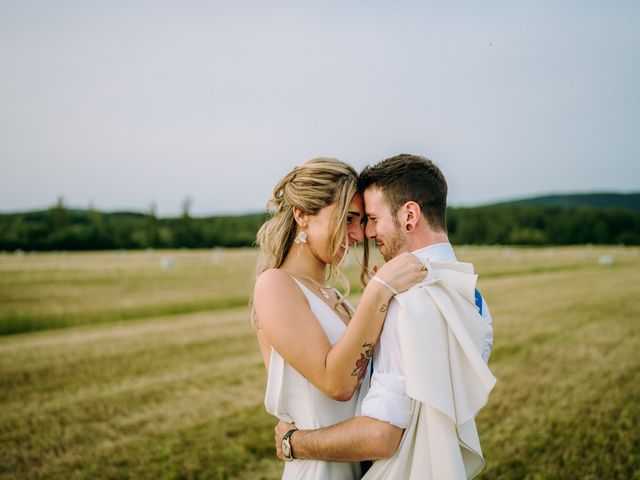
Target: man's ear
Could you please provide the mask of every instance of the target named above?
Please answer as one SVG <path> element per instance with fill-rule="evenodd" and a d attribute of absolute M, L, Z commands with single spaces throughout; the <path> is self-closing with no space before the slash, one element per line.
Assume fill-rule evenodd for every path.
<path fill-rule="evenodd" d="M 306 227 L 308 223 L 308 217 L 307 213 L 304 212 L 296 207 L 293 207 L 292 209 L 294 217 L 295 220 L 298 225 L 303 228 L 307 228 Z"/>
<path fill-rule="evenodd" d="M 421 211 L 420 207 L 417 203 L 413 201 L 409 201 L 403 205 L 400 209 L 402 213 L 401 218 L 401 224 L 406 232 L 410 232 L 414 230 L 419 220 L 421 215 Z"/>

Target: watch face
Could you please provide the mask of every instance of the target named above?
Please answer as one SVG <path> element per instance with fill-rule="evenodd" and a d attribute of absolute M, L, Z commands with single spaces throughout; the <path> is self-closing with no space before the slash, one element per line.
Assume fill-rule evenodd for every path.
<path fill-rule="evenodd" d="M 283 454 L 285 458 L 289 458 L 291 457 L 290 452 L 291 451 L 290 444 L 288 439 L 282 441 L 282 448 Z"/>

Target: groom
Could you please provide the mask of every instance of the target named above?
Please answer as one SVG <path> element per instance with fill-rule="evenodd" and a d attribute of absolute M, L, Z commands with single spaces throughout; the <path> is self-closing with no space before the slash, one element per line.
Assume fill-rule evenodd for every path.
<path fill-rule="evenodd" d="M 458 263 L 448 239 L 445 219 L 447 184 L 440 169 L 425 157 L 402 154 L 365 168 L 359 178 L 359 188 L 364 194 L 367 221 L 365 231 L 366 237 L 373 240 L 386 261 L 403 252 L 411 251 L 428 265 L 429 273 L 425 281 L 409 291 L 399 295 L 391 302 L 373 361 L 372 377 L 362 383 L 359 399 L 360 410 L 355 418 L 330 427 L 316 430 L 297 430 L 293 424 L 280 422 L 276 428 L 276 445 L 278 456 L 283 459 L 312 459 L 341 462 L 377 460 L 365 478 L 470 478 L 478 473 L 484 465 L 474 421 L 476 414 L 485 403 L 495 380 L 486 366 L 492 343 L 491 318 L 486 304 L 477 290 L 471 264 Z"/>

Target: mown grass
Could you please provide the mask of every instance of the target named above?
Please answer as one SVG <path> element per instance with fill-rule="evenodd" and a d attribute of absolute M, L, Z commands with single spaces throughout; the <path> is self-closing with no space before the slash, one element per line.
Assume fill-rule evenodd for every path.
<path fill-rule="evenodd" d="M 637 400 L 640 382 L 640 308 L 637 303 L 638 263 L 633 263 L 611 268 L 597 268 L 578 274 L 574 271 L 540 274 L 516 281 L 505 278 L 484 283 L 485 295 L 492 300 L 492 313 L 496 321 L 496 346 L 491 361 L 491 366 L 499 381 L 488 404 L 479 417 L 479 428 L 488 465 L 482 478 L 540 478 L 623 479 L 640 478 L 640 434 L 635 426 L 640 419 L 640 405 Z"/>
<path fill-rule="evenodd" d="M 85 327 L 4 338 L 0 342 L 1 415 L 0 419 L 1 457 L 0 475 L 28 478 L 67 478 L 74 475 L 86 478 L 112 478 L 126 476 L 144 478 L 201 476 L 208 478 L 226 478 L 234 471 L 243 472 L 256 466 L 245 458 L 255 452 L 270 453 L 270 437 L 260 425 L 272 427 L 272 420 L 263 411 L 264 369 L 243 308 L 216 314 L 195 314 L 130 324 Z"/>
<path fill-rule="evenodd" d="M 44 253 L 21 255 L 0 253 L 0 335 L 92 324 L 129 321 L 171 315 L 220 310 L 249 304 L 256 251 L 251 249 L 214 249 L 190 251 L 184 250 L 87 253 Z M 625 251 L 618 248 L 591 247 L 550 249 L 536 249 L 481 247 L 461 247 L 458 252 L 460 259 L 474 262 L 483 279 L 506 277 L 573 269 L 578 270 L 590 268 L 602 252 Z M 344 270 L 351 283 L 351 294 L 360 294 L 359 268 L 355 255 L 350 255 Z M 371 263 L 381 263 L 381 258 L 373 253 Z"/>
<path fill-rule="evenodd" d="M 74 327 L 0 336 L 0 478 L 163 478 L 278 479 L 283 465 L 273 456 L 273 419 L 262 410 L 265 373 L 250 325 L 248 307 L 217 309 L 206 303 L 248 296 L 254 251 L 233 250 L 216 252 L 216 262 L 212 262 L 212 252 L 165 252 L 116 255 L 110 253 L 28 257 L 0 256 L 0 319 L 12 315 L 37 316 L 43 322 L 67 315 L 74 317 Z M 637 249 L 610 248 L 525 249 L 464 247 L 457 250 L 461 260 L 473 261 L 480 274 L 480 287 L 490 304 L 495 324 L 495 347 L 489 364 L 499 380 L 488 404 L 477 420 L 487 464 L 482 479 L 640 479 L 640 306 L 637 300 L 640 260 Z M 158 264 L 161 258 L 175 254 L 176 268 L 166 271 Z M 172 311 L 170 306 L 181 303 L 201 305 L 190 313 Z M 597 265 L 601 254 L 613 255 L 615 262 L 611 267 Z M 348 268 L 350 278 L 357 278 L 356 264 Z M 150 315 L 135 315 L 146 308 Z"/>
<path fill-rule="evenodd" d="M 256 251 L 249 249 L 232 249 L 228 250 L 194 251 L 79 253 L 68 254 L 50 253 L 23 256 L 5 255 L 0 257 L 0 335 L 96 323 L 101 323 L 216 310 L 248 305 Z"/>

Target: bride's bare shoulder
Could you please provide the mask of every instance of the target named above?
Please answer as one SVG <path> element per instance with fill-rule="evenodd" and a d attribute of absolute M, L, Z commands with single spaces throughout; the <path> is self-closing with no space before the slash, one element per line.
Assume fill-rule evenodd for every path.
<path fill-rule="evenodd" d="M 270 269 L 263 272 L 258 276 L 254 289 L 253 304 L 260 322 L 263 327 L 267 328 L 271 325 L 284 326 L 288 317 L 298 318 L 310 308 L 308 300 L 291 275 L 281 269 Z"/>
<path fill-rule="evenodd" d="M 260 296 L 263 294 L 270 294 L 277 293 L 278 295 L 289 294 L 297 290 L 299 290 L 292 277 L 286 272 L 280 269 L 274 268 L 263 271 L 257 278 L 254 289 L 254 296 Z"/>

